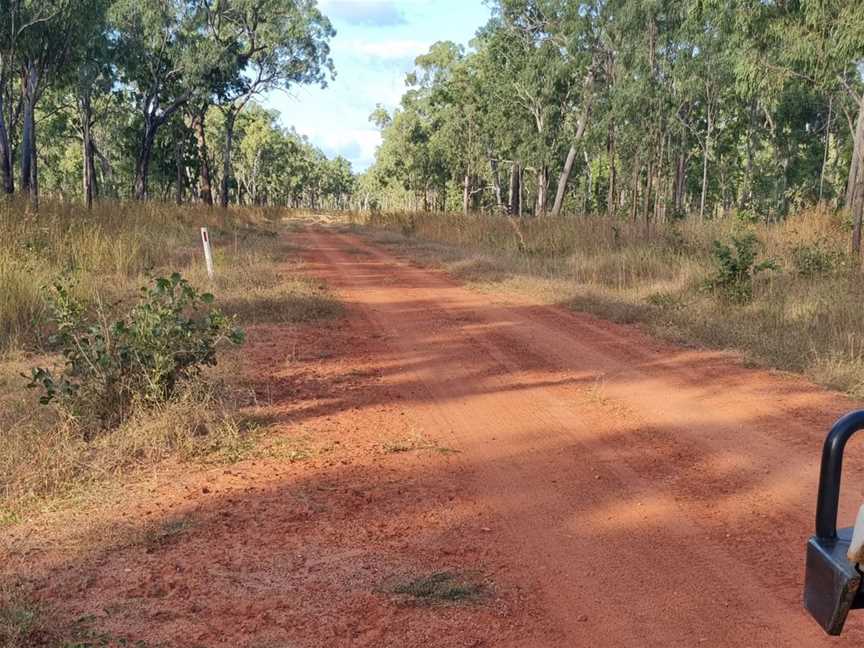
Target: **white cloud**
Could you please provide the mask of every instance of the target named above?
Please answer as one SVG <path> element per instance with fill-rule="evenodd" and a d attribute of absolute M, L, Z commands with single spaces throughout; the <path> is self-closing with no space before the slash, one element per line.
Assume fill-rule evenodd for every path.
<path fill-rule="evenodd" d="M 321 7 L 325 14 L 337 20 L 343 20 L 349 24 L 378 27 L 401 25 L 406 24 L 406 19 L 402 11 L 393 0 L 322 0 Z"/>
<path fill-rule="evenodd" d="M 337 53 L 341 51 L 355 56 L 386 61 L 413 59 L 429 50 L 430 43 L 424 41 L 407 39 L 402 40 L 365 41 L 355 40 L 334 43 L 334 48 Z"/>
<path fill-rule="evenodd" d="M 335 127 L 325 130 L 314 128 L 301 129 L 303 133 L 308 136 L 313 143 L 318 146 L 330 157 L 341 155 L 352 161 L 355 170 L 363 170 L 373 162 L 376 149 L 381 144 L 381 137 L 379 132 L 373 129 L 343 128 Z"/>

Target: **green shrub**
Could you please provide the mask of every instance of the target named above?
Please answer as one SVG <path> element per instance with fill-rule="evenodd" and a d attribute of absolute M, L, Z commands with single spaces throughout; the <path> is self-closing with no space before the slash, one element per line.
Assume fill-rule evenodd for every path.
<path fill-rule="evenodd" d="M 843 265 L 843 254 L 837 251 L 833 251 L 818 243 L 812 244 L 800 244 L 792 249 L 792 261 L 798 275 L 809 278 L 829 274 Z"/>
<path fill-rule="evenodd" d="M 91 315 L 71 295 L 66 284 L 59 282 L 52 287 L 48 299 L 52 321 L 57 330 L 48 342 L 62 353 L 66 365 L 59 374 L 42 367 L 32 369 L 29 387 L 42 389 L 41 404 L 56 403 L 67 416 L 81 423 L 87 436 L 96 428 L 110 428 L 123 421 L 137 404 L 149 406 L 164 402 L 172 397 L 178 384 L 197 375 L 203 367 L 216 365 L 216 346 L 223 340 L 241 344 L 245 334 L 213 305 L 214 297 L 208 293 L 199 293 L 176 272 L 169 278 L 157 278 L 151 287 L 142 287 L 140 299 L 125 316 L 111 323 L 101 307 Z"/>
<path fill-rule="evenodd" d="M 753 281 L 758 274 L 764 271 L 778 269 L 773 260 L 758 261 L 758 255 L 762 244 L 753 232 L 748 232 L 740 236 L 731 236 L 732 242 L 731 246 L 716 240 L 712 242 L 712 255 L 716 265 L 716 274 L 708 280 L 707 287 L 722 294 L 733 301 L 742 302 L 751 301 L 753 294 Z"/>

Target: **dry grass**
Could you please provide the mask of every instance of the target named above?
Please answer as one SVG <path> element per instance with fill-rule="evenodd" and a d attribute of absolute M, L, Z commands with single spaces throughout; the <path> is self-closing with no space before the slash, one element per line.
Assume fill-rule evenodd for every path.
<path fill-rule="evenodd" d="M 370 228 L 376 241 L 396 248 L 423 262 L 434 262 L 480 289 L 517 292 L 623 323 L 635 322 L 668 339 L 742 352 L 753 363 L 802 373 L 827 386 L 864 397 L 864 287 L 859 266 L 848 257 L 849 225 L 840 215 L 819 207 L 797 214 L 780 224 L 747 225 L 733 218 L 717 222 L 657 223 L 646 233 L 644 224 L 598 217 L 530 219 L 518 222 L 503 217 L 426 214 L 397 214 L 355 218 L 355 224 Z M 763 244 L 761 257 L 774 259 L 780 269 L 762 274 L 755 283 L 753 301 L 739 305 L 703 287 L 716 268 L 710 248 L 714 240 L 729 241 L 732 234 L 753 230 Z"/>
<path fill-rule="evenodd" d="M 438 571 L 426 575 L 411 577 L 391 584 L 383 591 L 400 597 L 407 603 L 431 605 L 440 604 L 461 604 L 480 601 L 486 592 L 486 585 L 474 574 L 466 574 L 450 571 Z"/>
<path fill-rule="evenodd" d="M 27 389 L 23 375 L 33 366 L 56 362 L 46 344 L 44 287 L 62 275 L 73 278 L 79 298 L 105 304 L 132 297 L 154 277 L 179 271 L 194 285 L 216 294 L 216 305 L 246 327 L 263 323 L 306 322 L 339 314 L 341 305 L 319 284 L 299 275 L 295 252 L 280 234 L 285 211 L 238 210 L 223 212 L 154 204 L 103 204 L 90 214 L 77 206 L 46 204 L 37 218 L 28 215 L 13 202 L 0 202 L 0 389 L 0 527 L 19 522 L 37 512 L 76 501 L 117 477 L 170 458 L 200 462 L 233 462 L 256 453 L 263 431 L 254 421 L 254 395 L 241 379 L 242 350 L 223 353 L 218 367 L 207 371 L 198 384 L 188 385 L 177 398 L 157 409 L 137 412 L 118 428 L 87 441 L 52 408 L 38 406 L 36 393 Z M 198 227 L 208 225 L 215 248 L 216 278 L 211 284 L 204 269 Z"/>

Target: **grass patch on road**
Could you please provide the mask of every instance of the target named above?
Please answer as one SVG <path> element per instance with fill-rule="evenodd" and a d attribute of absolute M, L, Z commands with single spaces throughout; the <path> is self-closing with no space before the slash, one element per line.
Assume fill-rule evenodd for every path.
<path fill-rule="evenodd" d="M 484 584 L 471 576 L 451 571 L 437 571 L 426 575 L 408 578 L 390 585 L 385 591 L 391 594 L 399 596 L 409 602 L 424 604 L 454 604 L 478 601 L 485 593 L 486 589 Z"/>

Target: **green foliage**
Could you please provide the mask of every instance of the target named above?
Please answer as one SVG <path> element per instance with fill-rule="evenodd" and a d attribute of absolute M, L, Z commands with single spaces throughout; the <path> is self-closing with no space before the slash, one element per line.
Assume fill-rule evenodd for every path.
<path fill-rule="evenodd" d="M 712 242 L 712 254 L 716 267 L 716 273 L 708 280 L 706 287 L 722 294 L 733 301 L 746 302 L 752 300 L 754 279 L 764 271 L 778 269 L 774 260 L 758 260 L 761 243 L 754 233 L 748 232 L 741 235 L 731 237 L 731 246 L 717 240 Z"/>
<path fill-rule="evenodd" d="M 796 273 L 800 276 L 810 278 L 829 274 L 842 267 L 845 261 L 845 255 L 836 250 L 832 250 L 820 242 L 809 244 L 799 244 L 792 249 L 791 257 Z"/>
<path fill-rule="evenodd" d="M 64 367 L 59 374 L 47 368 L 37 367 L 32 370 L 29 386 L 42 390 L 41 404 L 55 403 L 69 416 L 82 424 L 87 435 L 96 427 L 112 427 L 123 421 L 137 404 L 151 406 L 171 399 L 179 383 L 197 376 L 203 367 L 216 365 L 217 346 L 223 339 L 235 344 L 243 343 L 244 335 L 226 316 L 212 306 L 214 299 L 210 293 L 200 293 L 176 272 L 169 278 L 157 278 L 151 287 L 142 288 L 140 299 L 125 316 L 110 324 L 104 312 L 91 315 L 71 294 L 68 285 L 60 281 L 52 287 L 49 297 L 51 318 L 57 330 L 49 342 L 63 354 Z"/>

